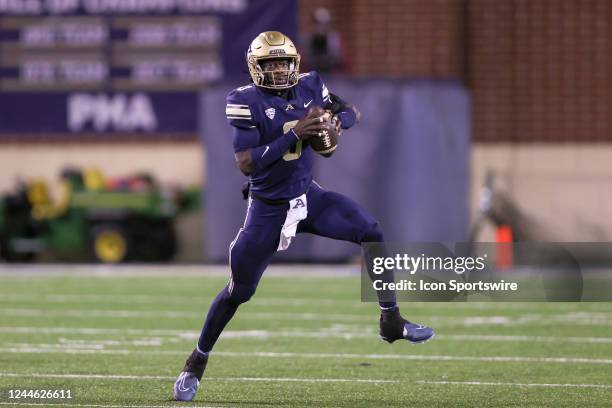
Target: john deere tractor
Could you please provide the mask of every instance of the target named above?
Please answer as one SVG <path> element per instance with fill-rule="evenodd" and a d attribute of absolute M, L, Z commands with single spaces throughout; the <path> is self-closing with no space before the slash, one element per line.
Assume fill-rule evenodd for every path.
<path fill-rule="evenodd" d="M 115 263 L 127 261 L 170 261 L 177 251 L 177 242 L 174 227 L 174 220 L 179 213 L 197 207 L 198 191 L 163 190 L 153 178 L 145 174 L 107 181 L 97 169 L 69 169 L 62 172 L 59 193 L 55 201 L 51 196 L 47 183 L 41 180 L 32 180 L 20 183 L 15 192 L 5 195 L 0 201 L 0 257 L 9 262 L 27 262 L 35 259 L 38 254 L 45 253 L 66 260 L 93 260 L 105 263 Z"/>

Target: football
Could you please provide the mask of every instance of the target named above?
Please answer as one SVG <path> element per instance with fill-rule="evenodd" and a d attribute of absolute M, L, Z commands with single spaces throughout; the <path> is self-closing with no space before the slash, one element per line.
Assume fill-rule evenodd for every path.
<path fill-rule="evenodd" d="M 339 136 L 335 121 L 330 111 L 321 109 L 320 107 L 316 107 L 309 113 L 309 117 L 313 113 L 322 118 L 326 126 L 326 130 L 322 131 L 320 136 L 316 137 L 311 137 L 308 141 L 309 144 L 314 151 L 324 156 L 329 157 L 336 150 L 338 142 L 338 136 Z"/>

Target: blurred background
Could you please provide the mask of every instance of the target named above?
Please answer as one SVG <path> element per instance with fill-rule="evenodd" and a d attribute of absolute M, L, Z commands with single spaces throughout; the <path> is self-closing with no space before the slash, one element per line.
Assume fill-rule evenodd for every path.
<path fill-rule="evenodd" d="M 0 256 L 6 261 L 132 261 L 225 262 L 228 246 L 243 221 L 246 205 L 239 192 L 244 179 L 234 165 L 230 129 L 225 120 L 225 95 L 233 88 L 249 82 L 243 55 L 251 40 L 262 30 L 280 30 L 295 40 L 302 54 L 302 71 L 319 70 L 330 91 L 357 105 L 362 112 L 362 123 L 344 134 L 332 159 L 316 158 L 315 179 L 325 187 L 351 196 L 378 218 L 390 242 L 547 240 L 577 242 L 609 241 L 612 234 L 612 122 L 612 4 L 607 0 L 396 0 L 234 0 L 221 2 L 168 0 L 119 2 L 107 0 L 0 0 Z M 277 259 L 288 261 L 347 261 L 360 253 L 356 246 L 313 237 L 302 237 Z"/>

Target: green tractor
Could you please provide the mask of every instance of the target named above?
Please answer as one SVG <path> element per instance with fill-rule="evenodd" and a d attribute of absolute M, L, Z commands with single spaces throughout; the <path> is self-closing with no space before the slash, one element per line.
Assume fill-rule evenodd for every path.
<path fill-rule="evenodd" d="M 146 174 L 106 181 L 97 169 L 69 169 L 62 172 L 59 197 L 53 201 L 47 184 L 41 180 L 32 180 L 27 183 L 20 183 L 15 192 L 5 195 L 0 201 L 0 257 L 8 262 L 26 262 L 34 260 L 40 253 L 50 254 L 64 260 L 92 260 L 104 263 L 116 263 L 128 261 L 159 262 L 172 260 L 177 251 L 177 241 L 173 223 L 178 214 L 197 208 L 199 204 L 199 192 L 195 190 L 183 191 L 162 189 L 153 177 Z"/>

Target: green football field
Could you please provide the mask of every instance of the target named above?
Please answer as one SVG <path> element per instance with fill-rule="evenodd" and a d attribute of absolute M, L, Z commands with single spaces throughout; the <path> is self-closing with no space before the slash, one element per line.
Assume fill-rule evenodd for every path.
<path fill-rule="evenodd" d="M 485 407 L 612 407 L 612 303 L 433 303 L 401 304 L 402 313 L 409 319 L 435 327 L 438 335 L 427 344 L 383 343 L 377 336 L 377 304 L 361 304 L 359 278 L 346 273 L 347 267 L 275 267 L 264 277 L 254 298 L 240 309 L 217 344 L 196 399 L 191 404 L 172 401 L 172 384 L 196 341 L 209 303 L 227 279 L 219 273 L 224 267 L 157 267 L 155 273 L 147 274 L 147 268 L 70 267 L 65 274 L 58 265 L 47 272 L 45 266 L 13 267 L 4 265 L 0 272 L 0 406 L 151 407 L 174 406 L 205 407 L 450 407 L 468 406 Z M 71 390 L 71 400 L 9 400 L 8 392 L 15 389 Z"/>

